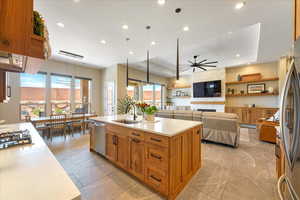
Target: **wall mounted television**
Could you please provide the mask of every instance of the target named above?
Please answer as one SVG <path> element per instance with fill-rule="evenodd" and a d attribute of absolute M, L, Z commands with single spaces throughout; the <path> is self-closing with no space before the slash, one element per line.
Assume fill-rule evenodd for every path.
<path fill-rule="evenodd" d="M 193 83 L 193 97 L 196 98 L 213 97 L 221 97 L 221 80 L 214 80 L 216 81 L 202 82 Z"/>

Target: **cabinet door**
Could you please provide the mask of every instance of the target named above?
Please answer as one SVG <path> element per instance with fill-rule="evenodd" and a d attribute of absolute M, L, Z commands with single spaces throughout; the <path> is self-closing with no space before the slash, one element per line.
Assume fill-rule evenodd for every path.
<path fill-rule="evenodd" d="M 26 55 L 26 47 L 28 42 L 30 30 L 32 33 L 32 21 L 31 23 L 33 13 L 32 6 L 33 0 L 0 0 L 0 51 L 2 51 L 19 54 Z"/>
<path fill-rule="evenodd" d="M 144 178 L 144 157 L 145 153 L 144 151 L 145 147 L 144 142 L 139 139 L 130 137 L 129 140 L 129 152 L 130 150 L 129 157 L 129 168 L 132 173 L 139 178 L 143 180 Z"/>
<path fill-rule="evenodd" d="M 200 167 L 201 163 L 201 139 L 202 129 L 200 128 L 195 128 L 193 132 L 192 145 L 192 165 L 193 171 L 197 170 Z"/>
<path fill-rule="evenodd" d="M 116 139 L 117 155 L 117 164 L 122 168 L 127 169 L 128 167 L 128 145 L 127 136 L 124 136 L 120 134 L 121 135 L 117 135 Z"/>
<path fill-rule="evenodd" d="M 181 187 L 183 182 L 182 171 L 182 137 L 180 136 L 176 136 L 171 139 L 170 158 L 170 190 L 171 194 L 175 194 L 180 188 Z"/>
<path fill-rule="evenodd" d="M 191 130 L 186 133 L 182 135 L 182 176 L 186 178 L 190 177 L 189 176 L 192 172 L 192 145 L 190 144 L 193 144 L 193 131 Z"/>
<path fill-rule="evenodd" d="M 6 72 L 0 70 L 0 103 L 3 103 L 6 99 Z"/>
<path fill-rule="evenodd" d="M 116 137 L 113 133 L 109 132 L 106 132 L 106 157 L 110 160 L 115 162 L 117 157 L 117 154 Z"/>
<path fill-rule="evenodd" d="M 251 113 L 250 109 L 246 108 L 242 108 L 241 111 L 241 122 L 244 123 L 249 124 L 250 122 L 250 117 Z"/>
<path fill-rule="evenodd" d="M 259 108 L 255 108 L 251 109 L 250 123 L 253 124 L 257 124 L 257 121 L 261 118 L 263 117 L 263 110 Z"/>

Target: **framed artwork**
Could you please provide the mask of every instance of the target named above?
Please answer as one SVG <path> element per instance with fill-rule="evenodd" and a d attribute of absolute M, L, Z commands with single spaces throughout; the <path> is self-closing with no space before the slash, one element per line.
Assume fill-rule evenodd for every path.
<path fill-rule="evenodd" d="M 260 83 L 258 84 L 248 84 L 247 87 L 247 92 L 248 94 L 261 93 L 264 91 L 265 91 L 265 83 Z"/>

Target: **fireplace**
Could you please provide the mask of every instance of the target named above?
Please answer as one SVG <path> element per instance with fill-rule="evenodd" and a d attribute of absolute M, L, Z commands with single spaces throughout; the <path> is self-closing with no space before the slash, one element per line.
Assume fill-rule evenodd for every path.
<path fill-rule="evenodd" d="M 216 109 L 197 109 L 197 111 L 208 112 L 216 112 Z"/>

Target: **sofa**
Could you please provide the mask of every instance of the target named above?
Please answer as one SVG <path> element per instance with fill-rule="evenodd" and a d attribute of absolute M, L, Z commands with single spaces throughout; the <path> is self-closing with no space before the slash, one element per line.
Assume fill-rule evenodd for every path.
<path fill-rule="evenodd" d="M 156 113 L 157 118 L 158 117 L 176 119 L 186 120 L 199 121 L 203 122 L 203 127 L 202 140 L 214 142 L 229 145 L 235 147 L 239 147 L 240 135 L 239 119 L 237 114 L 233 113 L 211 112 L 206 112 L 187 110 L 162 110 Z"/>

